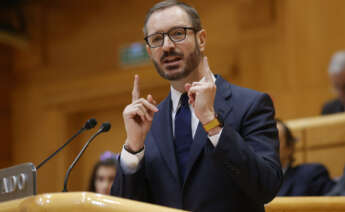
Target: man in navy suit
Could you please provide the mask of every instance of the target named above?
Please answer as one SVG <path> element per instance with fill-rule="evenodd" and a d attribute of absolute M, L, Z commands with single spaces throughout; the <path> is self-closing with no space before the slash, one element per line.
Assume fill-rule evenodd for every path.
<path fill-rule="evenodd" d="M 290 130 L 285 123 L 280 120 L 277 120 L 277 124 L 278 128 L 280 144 L 280 157 L 282 168 L 283 166 L 284 178 L 283 183 L 277 196 L 318 196 L 323 195 L 330 191 L 335 184 L 335 183 L 330 177 L 328 171 L 324 165 L 316 163 L 308 163 L 296 166 L 292 166 L 294 159 L 295 144 L 296 140 L 292 134 Z"/>
<path fill-rule="evenodd" d="M 144 98 L 140 98 L 139 89 L 139 76 L 135 76 L 131 103 L 124 109 L 123 114 L 127 137 L 118 161 L 117 175 L 112 188 L 112 195 L 193 211 L 264 211 L 264 204 L 272 200 L 278 191 L 282 180 L 282 173 L 278 155 L 279 145 L 272 101 L 268 95 L 230 84 L 220 76 L 212 74 L 207 59 L 203 54 L 206 46 L 206 31 L 202 28 L 199 16 L 195 9 L 186 4 L 173 1 L 166 1 L 155 4 L 147 14 L 144 29 L 147 50 L 159 74 L 171 84 L 170 94 L 157 107 L 151 94 Z"/>

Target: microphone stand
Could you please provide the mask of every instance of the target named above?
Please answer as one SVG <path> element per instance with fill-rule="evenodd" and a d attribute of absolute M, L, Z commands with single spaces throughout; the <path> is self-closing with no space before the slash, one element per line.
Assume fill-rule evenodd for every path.
<path fill-rule="evenodd" d="M 62 192 L 66 192 L 68 191 L 67 188 L 68 181 L 70 174 L 71 171 L 76 164 L 79 160 L 81 156 L 89 145 L 95 138 L 96 137 L 103 132 L 105 132 L 109 131 L 110 127 L 110 124 L 108 123 L 103 123 L 100 129 L 93 135 L 91 137 L 86 143 L 83 147 L 82 149 L 72 163 L 69 167 L 66 173 L 64 180 L 64 187 Z"/>

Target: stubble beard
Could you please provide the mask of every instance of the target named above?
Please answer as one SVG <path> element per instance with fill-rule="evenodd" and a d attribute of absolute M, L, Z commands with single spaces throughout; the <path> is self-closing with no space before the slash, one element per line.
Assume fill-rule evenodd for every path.
<path fill-rule="evenodd" d="M 169 74 L 169 69 L 166 71 L 164 71 L 162 67 L 159 65 L 157 61 L 153 60 L 154 65 L 159 75 L 163 78 L 170 81 L 176 81 L 184 78 L 190 75 L 198 66 L 201 61 L 201 51 L 196 41 L 195 43 L 195 47 L 194 51 L 187 56 L 186 62 L 185 66 L 182 71 L 175 74 Z M 176 68 L 177 67 L 172 67 L 171 70 Z M 178 54 L 173 52 L 172 52 L 172 54 Z M 182 60 L 184 57 L 183 55 L 183 57 Z"/>

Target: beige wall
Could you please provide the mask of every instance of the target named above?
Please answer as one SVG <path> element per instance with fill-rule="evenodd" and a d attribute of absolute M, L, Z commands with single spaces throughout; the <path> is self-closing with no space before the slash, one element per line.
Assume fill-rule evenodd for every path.
<path fill-rule="evenodd" d="M 28 48 L 15 50 L 13 69 L 12 73 L 15 80 L 11 86 L 12 134 L 12 143 L 6 142 L 6 147 L 12 155 L 11 164 L 32 161 L 36 165 L 58 147 L 83 125 L 84 121 L 91 117 L 97 118 L 100 122 L 109 120 L 112 124 L 112 130 L 94 141 L 71 175 L 70 190 L 82 190 L 86 188 L 91 166 L 104 150 L 119 151 L 125 137 L 121 115 L 123 108 L 129 103 L 132 79 L 136 72 L 142 79 L 143 94 L 153 93 L 155 98 L 162 101 L 169 89 L 168 83 L 157 75 L 151 64 L 133 68 L 123 68 L 119 65 L 117 51 L 120 46 L 143 40 L 141 29 L 145 13 L 155 1 L 84 1 L 80 0 L 66 1 L 54 1 L 35 3 L 26 9 L 31 39 Z M 331 97 L 326 70 L 329 58 L 332 52 L 345 47 L 345 14 L 341 12 L 345 5 L 345 1 L 339 0 L 326 1 L 322 0 L 288 0 L 284 1 L 272 0 L 236 0 L 232 1 L 220 0 L 213 3 L 205 0 L 187 1 L 197 8 L 202 18 L 203 24 L 208 33 L 207 53 L 212 71 L 221 74 L 232 83 L 269 93 L 273 98 L 278 116 L 284 119 L 290 119 L 317 115 L 323 102 Z M 38 192 L 62 191 L 64 173 L 69 165 L 91 133 L 87 132 L 59 155 L 38 171 Z"/>

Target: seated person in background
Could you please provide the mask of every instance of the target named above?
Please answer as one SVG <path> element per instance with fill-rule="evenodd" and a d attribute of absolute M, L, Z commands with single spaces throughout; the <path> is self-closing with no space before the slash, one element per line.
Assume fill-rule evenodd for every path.
<path fill-rule="evenodd" d="M 324 195 L 331 196 L 345 196 L 345 168 L 344 166 L 343 174 L 337 181 L 336 185 L 327 193 Z"/>
<path fill-rule="evenodd" d="M 292 166 L 294 159 L 295 144 L 296 140 L 293 136 L 290 130 L 281 120 L 277 120 L 277 126 L 279 134 L 280 146 L 280 159 L 283 170 L 284 176 L 283 183 L 277 196 L 310 196 L 323 195 L 329 191 L 334 186 L 335 182 L 331 179 L 327 170 L 323 165 L 315 163 L 310 163 Z"/>
<path fill-rule="evenodd" d="M 322 115 L 332 114 L 342 112 L 344 112 L 345 96 L 345 51 L 340 51 L 335 53 L 332 57 L 329 67 L 328 71 L 332 86 L 335 92 L 336 92 L 337 98 L 334 99 L 325 103 L 322 109 Z"/>
<path fill-rule="evenodd" d="M 91 177 L 89 183 L 89 187 L 88 191 L 94 192 L 107 195 L 110 195 L 110 191 L 112 184 L 113 184 L 116 172 L 116 165 L 115 154 L 109 151 L 105 151 L 101 156 L 100 159 L 94 166 Z"/>

